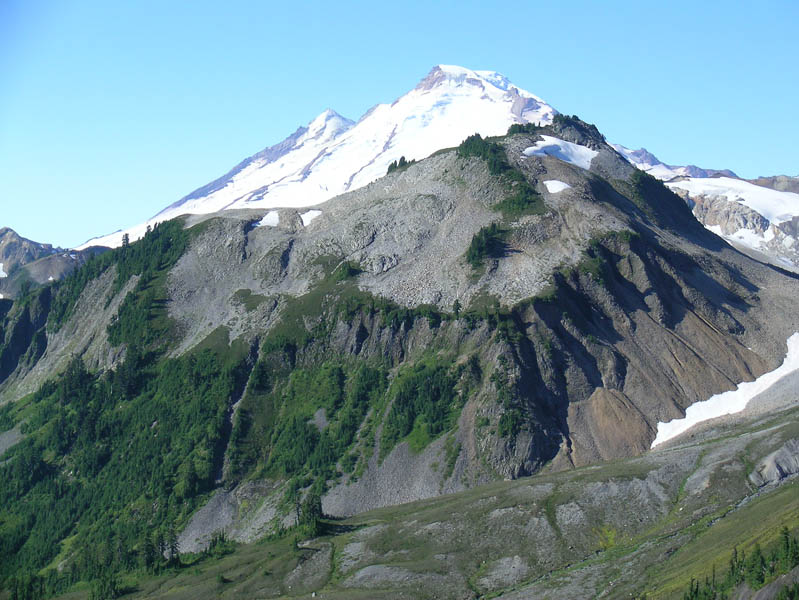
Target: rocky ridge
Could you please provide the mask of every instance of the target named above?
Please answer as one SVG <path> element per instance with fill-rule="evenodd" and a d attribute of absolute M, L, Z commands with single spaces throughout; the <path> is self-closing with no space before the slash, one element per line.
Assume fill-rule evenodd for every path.
<path fill-rule="evenodd" d="M 38 243 L 20 236 L 9 227 L 0 228 L 0 298 L 15 298 L 22 290 L 38 285 L 44 285 L 49 282 L 61 279 L 81 265 L 91 256 L 104 250 L 100 248 L 81 251 L 75 251 L 56 248 L 49 244 Z"/>

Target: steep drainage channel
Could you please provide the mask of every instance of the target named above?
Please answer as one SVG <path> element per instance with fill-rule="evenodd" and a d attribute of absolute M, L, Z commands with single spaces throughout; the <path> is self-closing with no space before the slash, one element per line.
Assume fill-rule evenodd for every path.
<path fill-rule="evenodd" d="M 256 338 L 251 345 L 249 354 L 246 360 L 248 370 L 241 390 L 233 394 L 231 398 L 235 398 L 228 408 L 226 415 L 222 436 L 219 442 L 214 464 L 214 484 L 218 486 L 223 482 L 229 466 L 229 458 L 230 442 L 234 420 L 241 402 L 247 391 L 252 373 L 259 357 L 259 340 Z"/>

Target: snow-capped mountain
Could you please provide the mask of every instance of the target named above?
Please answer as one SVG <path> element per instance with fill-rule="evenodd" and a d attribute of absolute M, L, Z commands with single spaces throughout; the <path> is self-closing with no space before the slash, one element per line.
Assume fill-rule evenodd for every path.
<path fill-rule="evenodd" d="M 686 200 L 692 208 L 695 215 L 706 227 L 735 245 L 752 250 L 775 263 L 799 271 L 799 194 L 787 190 L 796 189 L 795 178 L 782 177 L 762 178 L 750 181 L 738 178 L 732 171 L 704 169 L 694 166 L 671 166 L 662 162 L 644 148 L 633 150 L 614 143 L 613 148 L 637 167 L 664 181 L 667 186 Z"/>
<path fill-rule="evenodd" d="M 245 160 L 225 175 L 179 200 L 141 225 L 88 241 L 81 248 L 93 245 L 119 246 L 126 231 L 132 240 L 142 237 L 148 225 L 188 213 L 201 214 L 236 208 L 306 207 L 320 203 L 336 195 L 359 188 L 384 175 L 389 164 L 403 156 L 409 160 L 424 158 L 439 149 L 456 145 L 476 131 L 485 136 L 504 134 L 510 125 L 516 123 L 549 123 L 557 111 L 537 96 L 516 87 L 501 74 L 490 71 L 475 71 L 456 66 L 438 65 L 412 90 L 390 104 L 380 104 L 372 108 L 355 123 L 331 110 L 327 110 L 283 141 Z"/>
<path fill-rule="evenodd" d="M 610 144 L 614 149 L 635 166 L 664 181 L 670 180 L 676 177 L 692 177 L 703 178 L 719 176 L 738 177 L 735 173 L 729 170 L 704 169 L 694 165 L 676 166 L 665 164 L 644 148 L 633 150 L 618 144 Z"/>
<path fill-rule="evenodd" d="M 328 109 L 284 140 L 248 158 L 221 177 L 185 196 L 147 221 L 123 231 L 90 240 L 77 249 L 93 246 L 119 246 L 126 232 L 132 241 L 144 235 L 147 227 L 183 214 L 202 214 L 228 209 L 248 208 L 309 207 L 365 185 L 384 175 L 389 164 L 403 156 L 408 160 L 421 159 L 442 148 L 454 146 L 476 131 L 485 136 L 504 134 L 513 123 L 550 123 L 557 111 L 540 98 L 513 85 L 506 77 L 494 71 L 475 71 L 456 66 L 438 65 L 412 90 L 390 104 L 378 104 L 355 122 Z M 771 260 L 790 268 L 799 268 L 799 195 L 779 189 L 771 189 L 741 180 L 731 171 L 665 164 L 644 148 L 633 150 L 613 143 L 613 148 L 637 167 L 662 180 L 692 206 L 694 213 L 705 225 L 729 241 L 766 254 Z"/>

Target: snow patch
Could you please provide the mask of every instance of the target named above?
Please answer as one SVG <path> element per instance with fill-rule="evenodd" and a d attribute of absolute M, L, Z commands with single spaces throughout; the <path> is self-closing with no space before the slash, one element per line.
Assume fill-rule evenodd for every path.
<path fill-rule="evenodd" d="M 48 279 L 48 281 L 52 282 L 53 280 L 54 282 L 54 278 L 53 276 L 49 276 Z"/>
<path fill-rule="evenodd" d="M 799 194 L 774 190 L 729 177 L 692 179 L 680 181 L 666 183 L 669 188 L 679 188 L 688 192 L 689 197 L 699 196 L 718 197 L 724 197 L 727 201 L 739 202 L 763 216 L 772 224 L 778 224 L 791 220 L 792 216 L 799 215 Z"/>
<path fill-rule="evenodd" d="M 6 272 L 3 269 L 3 263 L 0 263 L 0 278 L 4 278 L 8 276 Z"/>
<path fill-rule="evenodd" d="M 279 222 L 279 215 L 278 211 L 270 211 L 265 215 L 257 225 L 258 226 L 268 226 L 273 227 L 278 226 Z"/>
<path fill-rule="evenodd" d="M 656 439 L 652 442 L 652 448 L 679 435 L 698 423 L 721 416 L 740 412 L 745 408 L 750 400 L 770 387 L 783 377 L 799 368 L 799 332 L 795 332 L 787 341 L 788 351 L 782 364 L 775 370 L 762 375 L 752 382 L 743 382 L 734 390 L 715 395 L 705 401 L 695 403 L 686 409 L 685 418 L 673 420 L 669 422 L 658 422 Z"/>
<path fill-rule="evenodd" d="M 543 182 L 549 193 L 557 193 L 572 187 L 568 184 L 558 180 L 548 180 Z"/>
<path fill-rule="evenodd" d="M 757 249 L 765 244 L 765 239 L 764 235 L 750 229 L 742 228 L 728 236 L 723 236 L 728 239 L 739 243 L 751 248 Z"/>
<path fill-rule="evenodd" d="M 306 226 L 310 224 L 313 220 L 322 214 L 322 211 L 318 210 L 310 210 L 300 215 L 303 225 Z"/>
<path fill-rule="evenodd" d="M 597 156 L 598 152 L 584 146 L 566 141 L 547 135 L 542 135 L 543 140 L 538 142 L 533 146 L 527 148 L 522 152 L 526 156 L 552 156 L 561 160 L 585 169 L 589 169 L 593 158 Z"/>

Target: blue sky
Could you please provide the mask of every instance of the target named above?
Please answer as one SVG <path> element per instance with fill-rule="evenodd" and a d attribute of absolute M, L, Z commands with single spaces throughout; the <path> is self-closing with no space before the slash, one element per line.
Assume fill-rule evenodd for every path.
<path fill-rule="evenodd" d="M 794 0 L 753 2 L 500 2 L 274 2 L 231 0 L 220 2 L 2 0 L 0 4 L 0 223 L 34 240 L 68 246 L 142 221 L 196 188 L 221 175 L 245 157 L 279 141 L 329 107 L 355 120 L 374 104 L 391 101 L 413 87 L 435 63 L 456 64 L 475 69 L 497 70 L 562 111 L 595 123 L 609 140 L 633 147 L 645 146 L 665 162 L 731 169 L 746 177 L 782 173 L 799 175 L 796 62 L 799 57 L 799 4 Z"/>

